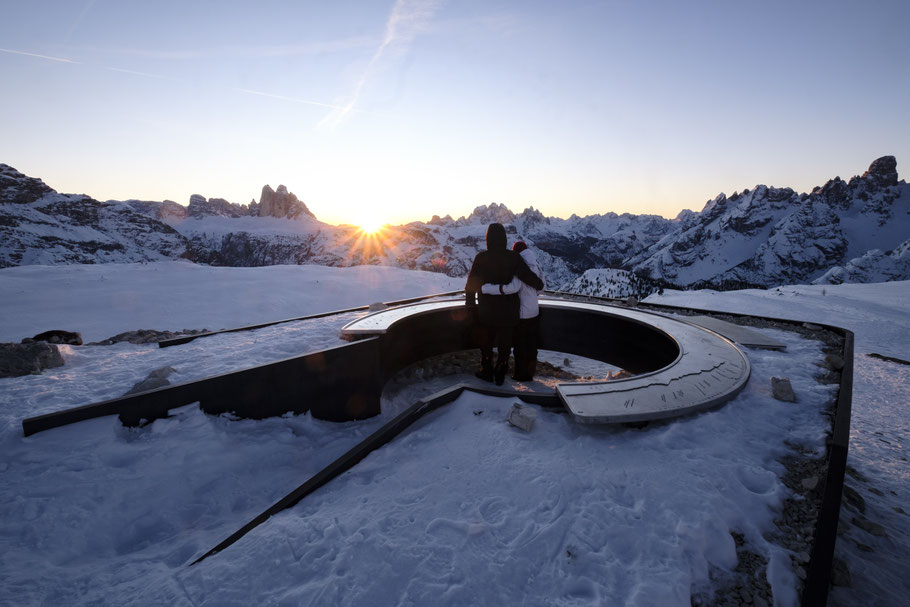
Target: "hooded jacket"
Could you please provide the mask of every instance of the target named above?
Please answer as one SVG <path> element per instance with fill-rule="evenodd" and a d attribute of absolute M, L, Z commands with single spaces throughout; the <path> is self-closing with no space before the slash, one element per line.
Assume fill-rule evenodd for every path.
<path fill-rule="evenodd" d="M 478 253 L 469 272 L 465 288 L 467 306 L 478 306 L 479 322 L 489 326 L 514 326 L 518 324 L 520 303 L 518 294 L 504 295 L 485 295 L 480 291 L 485 283 L 508 284 L 515 277 L 537 289 L 543 289 L 543 283 L 537 275 L 532 272 L 520 255 L 507 248 L 507 241 L 505 229 L 501 224 L 493 223 L 488 226 L 486 237 L 487 250 Z"/>
<path fill-rule="evenodd" d="M 542 289 L 537 289 L 523 282 L 516 276 L 509 284 L 501 285 L 488 283 L 483 285 L 482 293 L 492 295 L 506 295 L 518 293 L 520 301 L 520 320 L 529 319 L 538 316 L 539 312 L 538 294 Z M 521 251 L 520 255 L 532 272 L 543 280 L 543 276 L 537 260 L 536 254 L 530 249 L 527 248 Z"/>

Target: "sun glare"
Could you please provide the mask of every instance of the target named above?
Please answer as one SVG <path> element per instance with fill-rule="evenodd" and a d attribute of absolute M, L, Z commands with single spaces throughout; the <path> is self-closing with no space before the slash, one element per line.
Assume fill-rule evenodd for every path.
<path fill-rule="evenodd" d="M 370 219 L 360 222 L 360 229 L 363 233 L 372 235 L 377 233 L 381 231 L 383 225 L 381 221 L 377 219 Z"/>

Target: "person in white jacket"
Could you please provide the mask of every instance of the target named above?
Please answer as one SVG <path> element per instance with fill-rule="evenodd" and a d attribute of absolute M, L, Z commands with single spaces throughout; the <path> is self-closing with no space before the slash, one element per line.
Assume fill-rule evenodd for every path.
<path fill-rule="evenodd" d="M 482 293 L 489 295 L 506 295 L 518 293 L 520 301 L 520 319 L 514 333 L 513 342 L 515 369 L 512 378 L 516 381 L 532 381 L 536 368 L 539 336 L 539 317 L 538 290 L 522 281 L 517 276 L 508 284 L 495 284 L 487 283 L 482 286 Z M 513 251 L 518 252 L 533 273 L 543 280 L 543 275 L 534 252 L 521 240 L 513 244 Z"/>

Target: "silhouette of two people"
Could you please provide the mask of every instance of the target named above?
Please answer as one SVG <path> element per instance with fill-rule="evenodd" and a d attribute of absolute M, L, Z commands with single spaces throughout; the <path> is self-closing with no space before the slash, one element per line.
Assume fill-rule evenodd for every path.
<path fill-rule="evenodd" d="M 483 289 L 484 284 L 507 285 L 516 278 L 536 290 L 542 290 L 545 284 L 528 266 L 524 259 L 516 252 L 507 248 L 506 231 L 502 224 L 493 223 L 488 226 L 486 237 L 487 249 L 477 254 L 470 269 L 465 288 L 467 306 L 477 308 L 477 340 L 480 346 L 481 360 L 480 370 L 475 375 L 486 381 L 494 381 L 501 386 L 507 373 L 514 331 L 520 320 L 520 299 L 518 293 L 484 294 Z M 494 345 L 497 351 L 497 357 L 494 365 L 493 354 Z"/>

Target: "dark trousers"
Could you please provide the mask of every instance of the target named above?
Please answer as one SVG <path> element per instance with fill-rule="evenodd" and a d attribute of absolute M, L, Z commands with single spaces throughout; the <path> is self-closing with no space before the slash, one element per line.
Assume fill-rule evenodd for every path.
<path fill-rule="evenodd" d="M 513 343 L 514 347 L 515 365 L 514 377 L 518 380 L 525 381 L 531 381 L 536 371 L 539 337 L 540 319 L 539 315 L 533 318 L 521 319 L 515 329 Z"/>
<path fill-rule="evenodd" d="M 480 327 L 480 338 L 481 364 L 482 368 L 487 369 L 492 369 L 493 365 L 493 348 L 496 347 L 498 356 L 496 363 L 496 367 L 503 368 L 507 368 L 512 346 L 514 327 L 501 327 L 484 325 Z"/>

